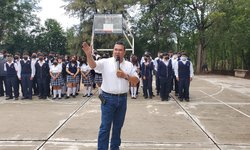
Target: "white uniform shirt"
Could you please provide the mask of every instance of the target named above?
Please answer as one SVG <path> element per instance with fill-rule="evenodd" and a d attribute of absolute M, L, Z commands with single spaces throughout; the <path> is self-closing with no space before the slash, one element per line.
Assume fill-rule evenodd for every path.
<path fill-rule="evenodd" d="M 158 69 L 158 62 L 157 61 L 161 58 L 157 57 L 155 58 L 153 64 L 154 62 L 154 70 L 157 71 Z"/>
<path fill-rule="evenodd" d="M 191 61 L 189 61 L 190 63 L 190 77 L 192 77 L 193 79 L 194 74 L 193 65 Z M 177 77 L 179 77 L 178 73 L 178 60 L 176 64 L 175 66 L 175 70 L 174 70 L 176 78 Z M 184 63 L 182 64 L 186 64 L 188 60 L 184 61 L 180 60 L 179 61 L 182 61 Z"/>
<path fill-rule="evenodd" d="M 31 60 L 31 77 L 33 78 L 35 75 L 36 70 L 35 69 L 35 64 L 34 62 L 33 64 Z M 21 62 L 19 67 L 18 65 L 19 70 L 18 74 L 19 73 L 18 77 L 19 75 L 21 78 L 21 70 L 22 72 Z M 23 59 L 23 60 L 25 64 L 28 60 L 27 61 Z"/>
<path fill-rule="evenodd" d="M 71 63 L 72 66 L 76 65 L 74 63 L 69 62 L 66 66 L 66 68 L 69 68 L 69 64 Z M 77 60 L 77 65 L 76 63 L 77 68 L 80 68 L 79 65 L 80 67 L 80 64 Z"/>
<path fill-rule="evenodd" d="M 169 64 L 169 59 L 168 60 L 164 60 L 162 61 L 167 67 Z"/>
<path fill-rule="evenodd" d="M 118 78 L 116 75 L 117 69 L 117 63 L 115 58 L 114 57 L 110 57 L 112 58 L 103 59 L 96 61 L 96 66 L 94 69 L 102 73 L 103 83 L 102 81 L 101 89 L 105 92 L 113 94 L 118 94 L 127 93 L 129 89 L 129 82 L 123 78 Z M 137 74 L 135 70 L 132 68 L 134 68 L 132 63 L 124 60 L 123 61 L 120 65 L 120 69 L 130 76 L 135 76 L 139 79 Z"/>
<path fill-rule="evenodd" d="M 4 67 L 4 71 L 7 71 L 7 66 L 6 65 L 10 66 L 11 65 L 14 63 L 15 71 L 16 69 L 18 78 L 21 78 L 20 73 L 20 66 L 16 63 L 15 63 L 12 61 L 11 63 L 7 62 L 5 63 Z"/>
<path fill-rule="evenodd" d="M 81 68 L 81 72 L 87 72 L 87 71 L 92 69 L 88 66 L 90 65 L 82 64 Z"/>
<path fill-rule="evenodd" d="M 172 62 L 172 66 L 174 71 L 176 70 L 176 67 L 178 63 L 178 58 L 174 59 L 175 58 L 171 58 Z"/>
<path fill-rule="evenodd" d="M 56 65 L 58 66 L 52 65 L 50 68 L 50 72 L 53 73 L 57 73 L 62 72 L 62 68 L 61 65 Z"/>

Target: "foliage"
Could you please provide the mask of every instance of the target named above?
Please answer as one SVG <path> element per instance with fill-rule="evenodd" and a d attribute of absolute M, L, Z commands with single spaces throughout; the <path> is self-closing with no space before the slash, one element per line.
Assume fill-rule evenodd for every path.
<path fill-rule="evenodd" d="M 176 52 L 184 51 L 188 52 L 191 59 L 195 64 L 196 72 L 199 73 L 203 64 L 207 63 L 212 70 L 232 70 L 236 68 L 250 69 L 250 49 L 249 45 L 250 37 L 250 21 L 249 17 L 250 11 L 250 1 L 242 0 L 184 0 L 180 1 L 172 0 L 122 0 L 118 1 L 112 0 L 99 1 L 93 0 L 63 0 L 67 3 L 64 8 L 69 15 L 79 17 L 81 21 L 80 26 L 75 26 L 65 32 L 61 28 L 59 23 L 50 19 L 46 21 L 44 27 L 38 23 L 39 19 L 32 13 L 40 9 L 36 6 L 39 1 L 33 0 L 29 1 L 13 0 L 0 0 L 0 46 L 7 49 L 11 52 L 28 50 L 29 52 L 41 50 L 45 52 L 53 51 L 70 54 L 83 55 L 81 48 L 82 41 L 90 41 L 94 14 L 98 13 L 111 14 L 121 14 L 130 21 L 130 26 L 135 38 L 135 53 L 141 57 L 146 49 L 151 52 L 154 58 L 159 50 L 164 51 L 172 50 Z M 95 41 L 95 48 L 111 48 L 117 39 L 123 39 L 121 35 L 97 35 Z"/>

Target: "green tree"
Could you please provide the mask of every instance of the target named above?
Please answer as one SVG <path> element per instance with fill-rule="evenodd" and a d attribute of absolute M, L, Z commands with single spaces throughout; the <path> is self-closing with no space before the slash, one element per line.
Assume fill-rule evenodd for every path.
<path fill-rule="evenodd" d="M 51 51 L 53 51 L 61 54 L 65 52 L 66 51 L 67 41 L 66 36 L 61 26 L 56 20 L 52 19 L 47 19 L 45 22 L 45 27 L 41 27 L 41 28 L 36 30 L 36 31 L 38 34 L 39 35 L 35 37 L 35 41 L 37 50 L 40 50 L 47 53 Z"/>
<path fill-rule="evenodd" d="M 32 13 L 39 9 L 37 6 L 37 0 L 24 1 L 18 0 L 1 0 L 0 3 L 0 44 L 4 47 L 10 43 L 11 43 L 13 44 L 13 40 L 18 37 L 14 37 L 17 35 L 18 36 L 24 34 L 27 30 L 32 28 L 38 24 L 38 20 L 34 14 Z"/>

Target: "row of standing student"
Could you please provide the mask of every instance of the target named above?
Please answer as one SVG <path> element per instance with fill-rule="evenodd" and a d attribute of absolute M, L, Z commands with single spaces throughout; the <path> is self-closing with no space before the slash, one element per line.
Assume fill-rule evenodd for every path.
<path fill-rule="evenodd" d="M 14 90 L 14 96 L 17 100 L 19 96 L 19 85 L 17 84 L 20 80 L 23 95 L 22 99 L 32 99 L 32 87 L 35 94 L 38 94 L 40 99 L 46 99 L 50 94 L 50 88 L 53 92 L 53 100 L 57 97 L 61 99 L 63 94 L 67 100 L 70 96 L 75 97 L 80 88 L 80 82 L 81 76 L 84 87 L 84 96 L 91 96 L 93 84 L 97 84 L 100 88 L 102 81 L 102 76 L 99 72 L 94 73 L 87 64 L 85 59 L 79 62 L 75 56 L 71 57 L 71 59 L 67 61 L 63 61 L 63 57 L 58 57 L 57 59 L 45 58 L 42 53 L 38 54 L 38 59 L 34 52 L 29 60 L 28 54 L 24 54 L 22 60 L 13 60 L 13 56 L 8 57 L 4 65 L 4 69 L 7 73 L 6 79 L 6 93 L 7 99 L 12 99 L 12 87 Z M 153 94 L 152 85 L 153 71 L 155 72 L 156 80 L 156 87 L 157 95 L 159 94 L 163 101 L 169 99 L 169 94 L 173 88 L 181 101 L 184 99 L 189 101 L 189 85 L 193 75 L 193 71 L 192 64 L 185 53 L 181 54 L 170 55 L 167 53 L 163 53 L 159 52 L 157 58 L 153 61 L 148 52 L 142 58 L 140 63 L 138 63 L 138 59 L 136 55 L 131 55 L 130 60 L 138 74 L 141 77 L 143 85 L 143 96 L 146 98 L 153 98 Z M 134 99 L 138 96 L 139 83 L 135 85 L 130 84 L 130 88 L 131 98 Z M 0 88 L 0 96 L 3 95 L 3 88 Z M 0 66 L 1 68 L 2 55 L 0 52 Z M 0 73 L 0 79 L 2 79 L 1 72 Z M 109 57 L 105 55 L 104 57 Z"/>
<path fill-rule="evenodd" d="M 192 63 L 188 57 L 186 53 L 177 53 L 173 55 L 166 52 L 164 53 L 160 52 L 158 53 L 158 57 L 153 60 L 150 55 L 147 51 L 141 60 L 141 73 L 143 85 L 143 92 L 144 98 L 150 98 L 154 97 L 152 88 L 153 72 L 155 72 L 156 82 L 156 89 L 157 95 L 160 95 L 162 101 L 168 101 L 170 97 L 169 95 L 172 90 L 176 91 L 175 92 L 175 95 L 178 96 L 179 100 L 182 101 L 184 100 L 189 101 L 190 97 L 189 96 L 189 90 L 190 82 L 191 82 L 194 75 L 193 72 L 193 67 Z"/>
<path fill-rule="evenodd" d="M 31 101 L 33 95 L 38 95 L 40 99 L 45 99 L 49 96 L 52 90 L 53 95 L 53 99 L 61 99 L 62 95 L 66 95 L 65 97 L 67 100 L 72 94 L 72 97 L 76 97 L 77 93 L 80 89 L 80 81 L 81 77 L 85 88 L 83 96 L 91 96 L 92 88 L 94 83 L 101 87 L 102 78 L 100 73 L 93 73 L 93 70 L 90 69 L 85 60 L 77 61 L 77 57 L 73 56 L 66 62 L 63 57 L 53 58 L 54 57 L 47 58 L 40 52 L 37 56 L 34 52 L 30 58 L 27 52 L 23 54 L 23 59 L 17 58 L 14 59 L 12 55 L 8 54 L 4 56 L 2 52 L 0 52 L 0 69 L 2 69 L 0 72 L 0 96 L 4 96 L 4 92 L 5 90 L 6 100 L 12 99 L 17 100 L 19 99 L 19 87 L 21 87 L 22 95 L 23 95 L 21 99 L 30 99 Z M 14 90 L 14 96 L 12 95 Z"/>

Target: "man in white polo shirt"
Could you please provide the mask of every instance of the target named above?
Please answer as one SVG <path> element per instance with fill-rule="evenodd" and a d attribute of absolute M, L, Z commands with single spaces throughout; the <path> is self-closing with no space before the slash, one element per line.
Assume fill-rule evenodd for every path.
<path fill-rule="evenodd" d="M 98 141 L 98 150 L 108 150 L 109 142 L 109 138 L 111 127 L 112 125 L 112 133 L 110 149 L 113 150 L 118 150 L 121 143 L 120 134 L 121 136 L 121 129 L 123 125 L 125 119 L 127 104 L 127 93 L 129 89 L 129 81 L 136 84 L 139 82 L 139 78 L 136 72 L 133 68 L 132 62 L 125 61 L 124 56 L 126 52 L 125 49 L 125 45 L 121 42 L 116 42 L 113 51 L 113 57 L 96 61 L 95 62 L 92 56 L 92 48 L 84 41 L 82 48 L 86 55 L 89 66 L 97 71 L 102 73 L 103 81 L 101 87 L 102 92 L 101 97 L 102 101 L 101 110 L 102 115 L 101 120 L 101 124 L 99 132 Z"/>

